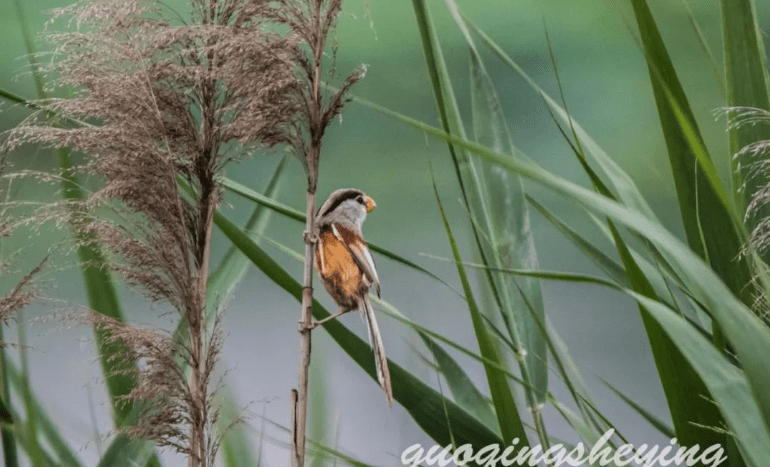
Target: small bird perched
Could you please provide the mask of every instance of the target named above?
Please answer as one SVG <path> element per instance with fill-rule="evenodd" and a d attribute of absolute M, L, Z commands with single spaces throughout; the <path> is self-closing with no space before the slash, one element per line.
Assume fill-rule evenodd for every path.
<path fill-rule="evenodd" d="M 388 404 L 392 405 L 392 391 L 389 371 L 381 334 L 368 295 L 369 289 L 374 286 L 379 298 L 380 294 L 380 284 L 375 265 L 361 230 L 366 217 L 376 206 L 375 201 L 358 189 L 340 189 L 331 193 L 318 211 L 316 223 L 318 234 L 315 252 L 315 265 L 327 291 L 339 306 L 340 312 L 315 323 L 314 327 L 350 311 L 357 309 L 361 311 L 366 321 L 370 342 L 374 352 L 378 381 L 385 393 Z"/>

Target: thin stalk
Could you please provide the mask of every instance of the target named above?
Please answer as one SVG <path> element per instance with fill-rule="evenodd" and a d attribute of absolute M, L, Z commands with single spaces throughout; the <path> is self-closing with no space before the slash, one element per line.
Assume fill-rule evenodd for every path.
<path fill-rule="evenodd" d="M 213 223 L 213 214 L 216 202 L 216 196 L 212 193 L 210 184 L 211 180 L 201 180 L 208 185 L 203 191 L 198 207 L 200 213 L 203 220 L 199 234 L 200 241 L 196 257 L 196 277 L 194 306 L 188 310 L 188 322 L 190 337 L 190 354 L 192 366 L 191 387 L 193 406 L 191 429 L 191 455 L 188 461 L 188 467 L 207 467 L 207 457 L 206 428 L 208 420 L 209 409 L 206 371 L 205 324 L 206 291 L 210 258 L 210 248 Z"/>
<path fill-rule="evenodd" d="M 313 295 L 312 280 L 315 238 L 315 208 L 316 202 L 314 188 L 309 187 L 307 192 L 306 213 L 304 277 L 301 315 L 300 336 L 301 354 L 299 371 L 296 407 L 294 414 L 294 430 L 292 442 L 292 467 L 303 467 L 305 458 L 305 444 L 307 421 L 309 370 L 311 358 L 311 332 L 310 327 L 312 323 L 312 299 Z"/>
<path fill-rule="evenodd" d="M 4 459 L 6 467 L 18 467 L 18 458 L 16 442 L 12 427 L 8 426 L 3 426 L 0 430 L 0 436 L 2 439 L 2 446 Z M 10 392 L 8 379 L 6 375 L 6 355 L 4 347 L 0 347 L 0 377 L 3 379 L 0 382 L 0 389 L 2 392 L 2 399 L 6 406 L 10 407 Z M 0 343 L 3 343 L 3 327 L 0 325 Z"/>
<path fill-rule="evenodd" d="M 188 467 L 207 467 L 208 463 L 206 433 L 209 413 L 208 396 L 207 360 L 205 344 L 205 330 L 206 291 L 207 287 L 213 217 L 217 202 L 215 183 L 211 165 L 218 150 L 214 128 L 217 123 L 215 114 L 216 86 L 210 78 L 201 84 L 202 150 L 195 171 L 200 189 L 200 197 L 197 204 L 198 213 L 201 219 L 195 247 L 195 264 L 196 268 L 195 295 L 193 306 L 188 312 L 192 376 L 192 394 L 191 453 L 188 463 Z M 210 0 L 208 12 L 204 11 L 204 24 L 216 23 L 216 14 L 217 0 Z M 208 69 L 211 70 L 215 59 L 213 53 L 209 52 L 206 58 Z"/>
<path fill-rule="evenodd" d="M 301 150 L 307 177 L 306 208 L 306 227 L 304 233 L 305 248 L 304 265 L 304 279 L 299 330 L 300 338 L 300 362 L 297 389 L 292 391 L 292 420 L 291 463 L 292 467 L 304 467 L 307 423 L 309 371 L 311 359 L 311 335 L 313 290 L 312 283 L 314 252 L 317 236 L 315 223 L 316 209 L 316 193 L 321 145 L 326 127 L 329 123 L 329 115 L 336 110 L 335 104 L 331 104 L 325 109 L 321 94 L 322 59 L 328 31 L 333 26 L 340 3 L 323 0 L 307 0 L 307 14 L 311 16 L 307 24 L 305 40 L 312 51 L 312 60 L 307 67 L 303 65 L 304 71 L 309 82 L 309 95 L 302 94 L 306 102 L 307 136 L 310 142 L 306 150 Z"/>
<path fill-rule="evenodd" d="M 37 420 L 31 394 L 31 389 L 29 379 L 29 370 L 25 322 L 22 314 L 22 310 L 17 311 L 18 327 L 18 335 L 19 345 L 23 396 L 27 421 L 27 434 L 29 441 L 28 455 L 32 465 L 37 465 L 42 456 L 37 435 Z"/>
<path fill-rule="evenodd" d="M 202 355 L 201 321 L 197 316 L 189 318 L 190 328 L 190 335 L 191 355 L 193 370 L 191 376 L 192 380 L 191 387 L 193 406 L 191 417 L 191 452 L 188 461 L 188 467 L 198 467 L 204 464 L 205 453 L 203 453 L 203 447 L 206 441 L 202 439 L 205 426 L 204 422 L 205 414 L 202 409 L 202 405 L 205 395 L 201 391 L 202 380 L 200 370 Z"/>
<path fill-rule="evenodd" d="M 210 259 L 210 251 L 214 209 L 217 201 L 213 186 L 214 182 L 207 170 L 198 177 L 202 188 L 201 198 L 198 204 L 198 208 L 202 221 L 198 238 L 200 239 L 196 249 L 196 278 L 194 307 L 190 311 L 194 314 L 188 317 L 190 336 L 192 367 L 192 394 L 194 406 L 191 443 L 192 455 L 189 460 L 189 467 L 207 467 L 207 457 L 206 428 L 209 412 L 206 370 L 205 325 L 206 292 Z"/>
<path fill-rule="evenodd" d="M 548 436 L 546 431 L 541 408 L 532 408 L 531 411 L 533 419 L 534 426 L 538 436 L 540 444 L 545 452 L 550 451 L 550 444 Z M 552 464 L 549 460 L 544 460 L 546 466 L 551 466 Z"/>

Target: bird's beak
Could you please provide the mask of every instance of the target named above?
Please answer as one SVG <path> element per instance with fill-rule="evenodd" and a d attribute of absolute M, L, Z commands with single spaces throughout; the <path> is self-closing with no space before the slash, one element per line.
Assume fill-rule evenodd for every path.
<path fill-rule="evenodd" d="M 376 204 L 373 199 L 367 196 L 366 199 L 366 208 L 367 212 L 371 212 L 372 211 L 376 208 Z"/>

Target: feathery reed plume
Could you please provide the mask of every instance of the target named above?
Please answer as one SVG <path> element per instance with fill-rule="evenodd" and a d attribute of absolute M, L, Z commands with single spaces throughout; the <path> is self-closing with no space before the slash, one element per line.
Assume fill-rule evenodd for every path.
<path fill-rule="evenodd" d="M 192 386 L 188 384 L 188 378 L 178 361 L 182 360 L 193 369 L 195 362 L 188 346 L 182 344 L 171 335 L 159 330 L 128 325 L 96 312 L 87 315 L 85 320 L 99 329 L 107 332 L 111 340 L 122 343 L 119 349 L 111 358 L 120 361 L 137 362 L 140 366 L 126 366 L 124 371 L 133 373 L 138 383 L 128 395 L 122 397 L 122 402 L 137 402 L 141 408 L 141 415 L 133 426 L 120 430 L 131 436 L 152 439 L 160 445 L 170 447 L 182 453 L 188 453 L 194 433 L 187 428 L 196 423 L 188 407 L 199 402 Z M 222 333 L 215 324 L 213 332 L 209 333 L 207 347 L 200 376 L 206 387 L 210 387 L 217 356 L 223 343 Z M 203 442 L 205 457 L 201 465 L 213 466 L 220 441 L 214 430 L 219 413 L 215 410 L 209 413 L 206 420 L 205 438 Z M 213 391 L 209 391 L 204 402 L 207 407 L 213 407 Z"/>
<path fill-rule="evenodd" d="M 742 251 L 744 255 L 754 252 L 761 254 L 766 254 L 770 248 L 770 186 L 767 182 L 770 169 L 770 140 L 760 140 L 752 143 L 742 148 L 733 156 L 739 163 L 739 168 L 743 174 L 743 185 L 737 188 L 743 192 L 747 202 L 744 222 L 751 227 L 748 240 Z M 765 125 L 770 125 L 770 112 L 762 109 L 747 107 L 730 107 L 716 112 L 727 117 L 728 129 L 736 129 L 744 126 Z M 770 323 L 770 303 L 762 286 L 755 286 L 756 296 L 752 307 L 757 315 L 764 318 L 766 323 Z M 759 283 L 760 277 L 755 277 L 753 281 Z"/>
<path fill-rule="evenodd" d="M 47 255 L 34 267 L 22 277 L 13 287 L 0 297 L 0 326 L 4 326 L 17 312 L 32 303 L 39 296 L 34 287 L 35 280 L 39 275 L 48 259 Z M 6 194 L 6 200 L 0 212 L 0 241 L 10 236 L 19 227 L 26 223 L 26 219 L 15 219 L 10 212 L 13 203 L 6 201 L 10 195 L 10 185 L 4 185 L 3 190 Z M 0 276 L 4 275 L 8 270 L 11 261 L 3 258 L 0 262 Z M 6 165 L 4 158 L 0 158 L 0 181 L 6 182 L 10 180 L 4 176 Z M 0 348 L 5 345 L 2 338 L 2 329 L 0 329 Z"/>
<path fill-rule="evenodd" d="M 142 358 L 147 365 L 129 399 L 151 399 L 140 423 L 130 430 L 133 435 L 150 439 L 187 455 L 189 467 L 211 466 L 217 444 L 210 430 L 217 413 L 211 402 L 210 376 L 220 346 L 216 329 L 206 329 L 206 296 L 213 214 L 221 198 L 220 173 L 227 162 L 241 158 L 256 148 L 286 143 L 296 146 L 295 130 L 301 102 L 294 62 L 296 56 L 293 32 L 279 36 L 271 26 L 282 19 L 274 2 L 267 0 L 193 0 L 191 17 L 172 20 L 161 2 L 150 0 L 85 0 L 56 12 L 54 21 L 65 20 L 65 32 L 49 33 L 54 55 L 44 73 L 56 86 L 74 90 L 72 97 L 40 101 L 43 110 L 10 132 L 5 146 L 10 149 L 27 142 L 56 147 L 67 147 L 85 153 L 86 161 L 78 170 L 103 180 L 103 187 L 66 212 L 76 227 L 78 241 L 99 243 L 108 253 L 111 268 L 123 274 L 129 283 L 142 289 L 150 299 L 172 304 L 187 325 L 187 340 L 179 343 L 155 333 L 104 320 L 97 323 L 132 350 L 128 356 Z M 189 377 L 174 355 L 190 366 Z M 190 189 L 186 192 L 177 185 L 181 180 Z M 46 117 L 52 113 L 61 117 L 53 122 Z"/>
<path fill-rule="evenodd" d="M 315 220 L 316 212 L 316 192 L 318 181 L 318 171 L 322 141 L 327 128 L 342 109 L 347 91 L 364 76 L 365 68 L 359 68 L 345 78 L 340 89 L 328 95 L 322 92 L 323 57 L 330 32 L 334 29 L 342 4 L 342 0 L 281 0 L 276 11 L 276 18 L 280 23 L 288 25 L 297 37 L 292 56 L 297 66 L 297 75 L 300 85 L 292 90 L 300 111 L 290 125 L 284 126 L 288 142 L 304 166 L 307 177 L 306 204 L 305 252 L 300 327 L 300 358 L 298 388 L 292 391 L 292 417 L 291 466 L 303 467 L 305 460 L 305 443 L 307 424 L 309 367 L 311 359 L 311 334 L 313 289 L 312 284 L 314 246 L 317 239 Z M 334 78 L 336 70 L 333 62 L 328 72 L 329 78 Z"/>
<path fill-rule="evenodd" d="M 29 305 L 34 299 L 38 297 L 38 293 L 34 290 L 33 285 L 35 277 L 39 275 L 47 259 L 43 259 L 40 263 L 23 276 L 7 293 L 0 298 L 0 325 L 5 325 L 9 319 L 13 317 L 15 313 Z M 0 265 L 0 276 L 7 270 L 7 263 L 3 262 Z M 5 344 L 0 338 L 0 347 Z"/>
<path fill-rule="evenodd" d="M 10 385 L 5 377 L 7 361 L 5 351 L 4 328 L 8 321 L 17 315 L 24 308 L 40 297 L 34 286 L 35 282 L 47 261 L 47 255 L 0 298 L 0 398 L 6 407 L 11 405 Z M 8 237 L 20 226 L 26 221 L 13 216 L 10 212 L 12 207 L 15 203 L 9 201 L 10 197 L 10 182 L 7 186 L 3 183 L 3 190 L 6 194 L 6 198 L 0 213 L 0 242 Z M 6 463 L 13 463 L 17 456 L 17 448 L 15 438 L 14 429 L 5 423 L 0 429 L 0 438 L 3 452 Z M 0 262 L 0 277 L 8 272 L 9 264 L 13 261 L 9 258 L 3 258 Z M 7 182 L 8 178 L 2 175 L 6 166 L 4 158 L 0 157 L 0 182 Z M 2 419 L 6 422 L 11 422 L 12 415 L 3 409 Z M 11 258 L 17 253 L 10 253 Z"/>
<path fill-rule="evenodd" d="M 746 219 L 755 218 L 755 225 L 751 232 L 747 247 L 752 248 L 759 252 L 767 251 L 770 246 L 770 218 L 761 219 L 757 218 L 762 210 L 770 205 L 770 186 L 758 186 L 749 193 L 746 193 L 748 203 L 744 214 Z M 745 175 L 743 185 L 739 189 L 744 191 L 753 185 L 752 180 L 760 178 L 770 170 L 770 160 L 767 156 L 770 151 L 770 141 L 757 141 L 740 149 L 733 157 L 739 160 Z M 744 107 L 733 107 L 722 110 L 728 120 L 728 128 L 732 129 L 748 125 L 770 124 L 770 112 L 760 109 Z"/>

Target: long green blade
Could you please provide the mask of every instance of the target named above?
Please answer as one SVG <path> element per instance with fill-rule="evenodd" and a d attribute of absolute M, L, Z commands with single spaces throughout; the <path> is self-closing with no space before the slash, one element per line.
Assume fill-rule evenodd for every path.
<path fill-rule="evenodd" d="M 680 212 L 689 246 L 692 250 L 708 260 L 712 267 L 734 293 L 748 305 L 753 301 L 754 291 L 751 285 L 751 273 L 747 255 L 741 256 L 744 241 L 734 222 L 735 218 L 716 174 L 684 91 L 646 0 L 631 0 L 634 10 L 649 71 L 663 133 L 667 146 L 679 201 Z"/>
<path fill-rule="evenodd" d="M 467 149 L 552 190 L 575 202 L 584 209 L 595 214 L 612 218 L 647 239 L 669 258 L 672 267 L 690 294 L 701 303 L 725 332 L 743 365 L 753 395 L 766 423 L 770 426 L 770 393 L 766 390 L 770 383 L 770 331 L 730 290 L 725 284 L 703 260 L 657 222 L 643 214 L 552 174 L 530 161 L 512 159 L 491 149 L 447 133 L 432 126 L 381 107 L 375 106 L 379 111 L 424 132 Z"/>
<path fill-rule="evenodd" d="M 669 335 L 665 333 L 661 326 L 651 315 L 647 308 L 639 304 L 643 324 L 650 343 L 655 363 L 666 398 L 678 439 L 685 445 L 690 446 L 696 445 L 707 446 L 726 443 L 725 435 L 707 427 L 720 427 L 723 423 L 718 408 L 711 402 L 712 397 L 707 388 L 689 364 Z M 626 270 L 626 274 L 632 289 L 639 294 L 657 301 L 658 296 L 649 280 L 633 257 L 624 240 L 612 222 L 609 222 L 610 230 L 620 257 Z"/>
<path fill-rule="evenodd" d="M 43 408 L 33 391 L 28 391 L 26 395 L 26 401 L 36 416 L 35 425 L 37 432 L 37 438 L 45 440 L 45 444 L 54 452 L 59 464 L 71 467 L 81 467 L 75 454 L 64 440 L 59 428 L 55 425 Z M 11 389 L 15 395 L 21 398 L 25 391 L 25 384 L 22 374 L 13 364 L 9 362 L 7 372 Z M 19 426 L 14 428 L 20 443 L 22 436 L 28 432 L 27 423 L 21 423 L 21 418 L 15 413 L 13 418 L 19 422 Z M 34 443 L 29 437 L 25 435 L 25 450 L 29 451 Z"/>
<path fill-rule="evenodd" d="M 111 444 L 99 461 L 96 467 L 135 467 L 145 465 L 153 455 L 155 446 L 152 442 L 141 440 L 134 440 L 125 435 L 119 435 Z"/>
<path fill-rule="evenodd" d="M 505 375 L 496 368 L 489 365 L 485 365 L 486 376 L 504 442 L 507 446 L 514 438 L 519 438 L 523 446 L 527 445 L 526 433 Z M 501 363 L 497 351 L 491 340 L 473 296 L 473 292 L 462 262 L 458 248 L 445 213 L 437 190 L 434 183 L 434 190 L 442 220 L 450 245 L 468 304 L 468 308 L 481 355 L 487 359 L 496 363 Z"/>
<path fill-rule="evenodd" d="M 225 467 L 237 467 L 258 465 L 250 444 L 246 424 L 238 422 L 233 423 L 239 416 L 235 396 L 227 390 L 223 395 L 222 412 L 218 422 L 221 439 L 220 456 Z M 211 322 L 219 309 L 219 304 L 232 294 L 235 288 L 245 275 L 248 269 L 250 262 L 246 256 L 234 246 L 230 246 L 216 269 L 210 275 L 207 286 L 207 322 Z M 263 235 L 270 219 L 271 210 L 258 204 L 242 230 L 257 237 Z M 264 195 L 268 198 L 275 198 L 280 190 L 280 182 L 287 160 L 284 156 L 279 163 L 264 191 Z"/>
<path fill-rule="evenodd" d="M 688 18 L 695 34 L 697 37 L 702 50 L 707 57 L 723 95 L 725 94 L 725 86 L 721 71 L 720 72 L 719 67 L 711 49 L 702 31 L 702 29 L 694 14 L 690 5 L 689 0 L 681 0 L 686 10 Z"/>
<path fill-rule="evenodd" d="M 472 223 L 473 233 L 483 262 L 496 267 L 495 258 L 502 253 L 496 247 L 505 248 L 507 230 L 512 228 L 511 220 L 493 213 L 492 206 L 501 200 L 496 197 L 504 185 L 516 181 L 500 181 L 499 177 L 495 177 L 493 188 L 485 182 L 480 163 L 462 148 L 448 144 L 465 203 L 473 218 L 478 220 L 478 225 Z M 527 353 L 527 358 L 517 358 L 523 378 L 529 383 L 525 393 L 528 406 L 536 413 L 543 403 L 547 388 L 547 372 L 543 368 L 546 352 L 543 339 L 534 325 L 526 307 L 517 305 L 522 305 L 529 297 L 520 297 L 516 286 L 489 272 L 487 276 L 489 284 L 513 343 Z M 441 48 L 426 0 L 412 0 L 436 103 L 444 130 L 465 139 L 465 132 Z M 537 289 L 533 287 L 525 291 L 533 295 L 533 303 L 538 304 Z M 488 105 L 495 105 L 496 97 L 484 103 L 484 112 L 488 112 Z M 523 232 L 517 232 L 519 242 L 527 242 Z M 533 247 L 521 253 L 532 259 Z M 509 185 L 503 188 L 510 193 L 514 192 L 516 188 Z M 489 96 L 490 87 L 486 85 L 483 92 Z M 491 245 L 484 241 L 491 238 Z M 521 220 L 514 217 L 512 223 Z M 499 230 L 504 223 L 504 231 Z"/>
<path fill-rule="evenodd" d="M 0 432 L 2 440 L 3 454 L 3 458 L 5 462 L 5 467 L 18 467 L 18 454 L 14 432 L 14 427 L 9 425 L 13 424 L 14 420 L 10 412 L 10 406 L 11 402 L 9 377 L 7 367 L 8 361 L 5 348 L 0 348 L 0 373 L 2 377 L 0 388 L 1 393 L 0 402 L 2 405 L 2 418 L 0 426 Z M 3 326 L 0 326 L 0 341 L 3 341 Z"/>
<path fill-rule="evenodd" d="M 113 359 L 114 355 L 125 354 L 124 344 L 117 341 L 110 341 L 108 332 L 94 328 L 98 354 L 111 402 L 113 420 L 116 426 L 122 426 L 132 409 L 132 404 L 122 400 L 122 396 L 128 395 L 136 384 L 135 376 L 129 371 L 133 364 L 120 359 Z M 105 258 L 98 247 L 89 242 L 89 244 L 81 244 L 77 249 L 90 309 L 121 322 L 124 320 L 112 277 L 107 268 Z M 66 148 L 58 151 L 64 197 L 69 200 L 80 201 L 85 198 L 73 169 L 71 159 Z"/>
<path fill-rule="evenodd" d="M 227 299 L 233 292 L 248 270 L 250 262 L 235 246 L 230 246 L 217 267 L 210 275 L 207 285 L 207 311 L 210 315 L 214 314 L 219 303 Z M 243 230 L 257 237 L 262 236 L 269 223 L 271 211 L 261 205 L 257 205 L 254 209 Z M 280 183 L 287 160 L 284 156 L 280 161 L 267 185 L 264 190 L 264 197 L 271 199 L 276 197 L 280 189 Z"/>
<path fill-rule="evenodd" d="M 563 126 L 570 128 L 574 131 L 581 145 L 592 158 L 606 176 L 608 183 L 615 191 L 619 199 L 629 206 L 634 208 L 655 220 L 655 215 L 633 180 L 599 145 L 581 125 L 568 114 L 566 110 L 562 107 L 523 70 L 492 38 L 470 21 L 463 17 L 464 24 L 468 26 L 481 38 L 483 43 L 504 63 L 523 78 L 532 89 L 543 98 L 550 109 Z"/>
<path fill-rule="evenodd" d="M 700 445 L 725 444 L 724 436 L 704 427 L 715 427 L 723 424 L 717 408 L 709 402 L 711 398 L 706 388 L 675 346 L 643 306 L 639 305 L 643 323 L 652 349 L 654 359 L 678 436 L 686 445 Z M 658 294 L 652 282 L 656 280 L 663 283 L 663 288 L 667 288 L 665 281 L 656 269 L 650 268 L 652 276 L 648 276 L 626 243 L 612 220 L 607 219 L 605 228 L 617 250 L 623 264 L 628 282 L 637 293 L 658 300 Z M 588 165 L 572 121 L 568 113 L 569 123 L 577 144 L 571 146 L 579 160 L 590 177 L 596 191 L 607 198 L 614 200 L 614 196 L 600 180 Z M 555 58 L 549 42 L 549 49 L 557 80 L 561 89 Z M 600 227 L 604 227 L 604 223 L 597 219 Z"/>
<path fill-rule="evenodd" d="M 441 346 L 424 333 L 419 334 L 426 346 L 431 352 L 441 372 L 446 380 L 450 391 L 456 403 L 488 426 L 494 426 L 496 422 L 496 417 L 485 397 L 479 390 L 465 371 L 449 353 L 444 350 Z"/>
<path fill-rule="evenodd" d="M 674 430 L 664 422 L 643 407 L 607 381 L 602 380 L 602 383 L 624 402 L 667 438 L 670 439 L 676 437 Z"/>
<path fill-rule="evenodd" d="M 458 444 L 469 443 L 476 447 L 482 447 L 490 444 L 503 442 L 495 433 L 453 402 L 448 400 L 397 364 L 389 361 L 394 399 L 399 402 L 423 430 L 440 445 L 445 446 L 451 443 L 450 429 Z M 217 210 L 214 217 L 215 224 L 249 259 L 258 268 L 275 283 L 298 300 L 301 300 L 302 285 L 292 277 L 241 230 Z M 344 351 L 376 382 L 376 373 L 372 349 L 363 340 L 347 329 L 337 319 L 326 323 L 323 327 Z M 331 315 L 319 302 L 313 301 L 313 316 L 317 321 Z"/>
<path fill-rule="evenodd" d="M 524 189 L 520 178 L 487 161 L 479 161 L 482 184 L 486 189 L 486 197 L 490 202 L 489 230 L 490 250 L 486 257 L 493 266 L 504 268 L 537 269 L 538 261 Z M 541 322 L 546 318 L 540 282 L 533 278 L 522 278 L 516 282 L 513 277 L 494 273 L 492 276 L 513 320 L 519 330 L 520 344 L 526 351 L 525 360 L 530 382 L 535 389 L 534 396 L 536 401 L 542 404 L 548 391 L 548 376 L 546 338 L 539 330 L 531 313 L 533 312 Z M 471 47 L 471 67 L 473 126 L 476 141 L 503 153 L 509 153 L 514 157 L 522 157 L 513 145 L 497 94 L 489 76 L 475 49 Z"/>
<path fill-rule="evenodd" d="M 22 310 L 17 310 L 18 326 L 18 337 L 20 352 L 20 359 L 21 371 L 20 375 L 21 387 L 21 398 L 23 403 L 26 420 L 27 439 L 29 440 L 29 446 L 27 450 L 29 461 L 35 466 L 46 464 L 44 450 L 40 447 L 39 431 L 37 428 L 37 408 L 32 399 L 32 393 L 29 375 L 28 356 L 28 348 L 26 340 L 26 323 L 23 317 Z"/>
<path fill-rule="evenodd" d="M 770 438 L 762 420 L 755 400 L 752 396 L 744 375 L 725 359 L 715 347 L 689 324 L 672 310 L 657 302 L 638 296 L 639 305 L 645 308 L 675 344 L 678 349 L 698 374 L 707 387 L 716 405 L 724 416 L 725 421 L 735 439 L 741 447 L 747 461 L 755 467 L 764 466 L 770 457 Z M 730 459 L 730 465 L 739 465 L 739 459 Z M 713 427 L 719 429 L 721 425 Z"/>
<path fill-rule="evenodd" d="M 770 98 L 768 94 L 768 72 L 762 34 L 757 21 L 757 13 L 753 0 L 721 0 L 723 41 L 728 107 L 746 107 L 765 110 L 770 110 Z M 767 185 L 770 181 L 766 171 L 750 170 L 751 164 L 759 162 L 748 155 L 736 156 L 742 148 L 759 141 L 770 140 L 770 127 L 763 125 L 731 125 L 729 129 L 731 157 L 731 169 L 733 184 L 733 195 L 739 212 L 745 212 L 751 197 L 759 188 Z M 761 219 L 765 219 L 770 213 L 770 209 L 762 209 L 747 219 L 749 230 L 753 229 Z"/>

